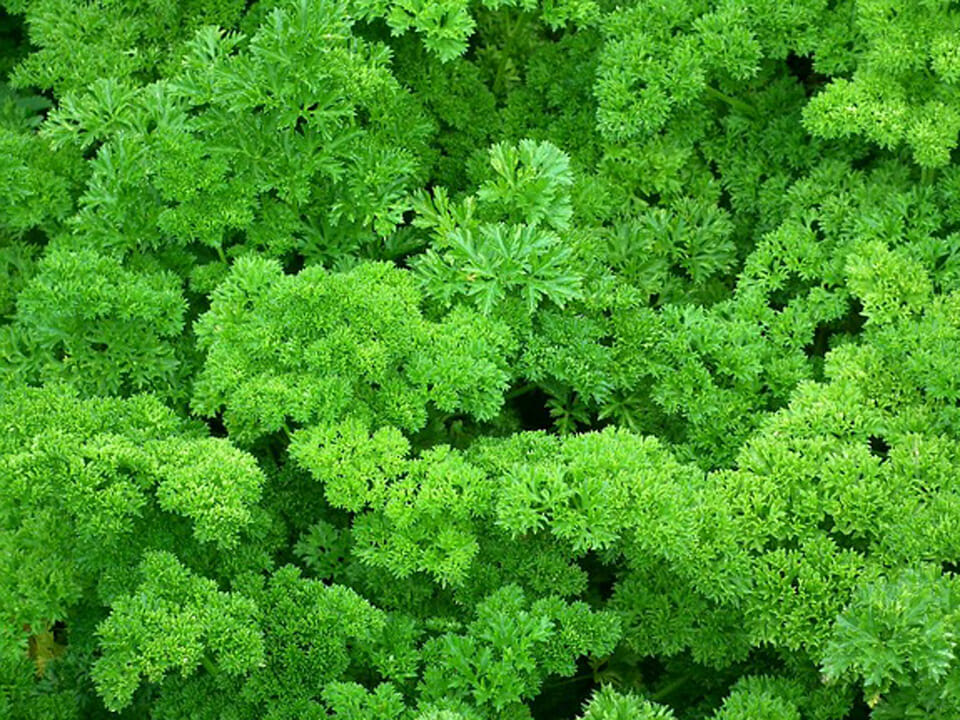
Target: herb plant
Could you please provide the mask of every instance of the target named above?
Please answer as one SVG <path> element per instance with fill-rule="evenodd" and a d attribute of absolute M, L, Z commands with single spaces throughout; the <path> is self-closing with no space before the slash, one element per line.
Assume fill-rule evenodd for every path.
<path fill-rule="evenodd" d="M 960 716 L 960 8 L 947 0 L 0 0 L 0 718 L 190 720 L 884 720 Z"/>

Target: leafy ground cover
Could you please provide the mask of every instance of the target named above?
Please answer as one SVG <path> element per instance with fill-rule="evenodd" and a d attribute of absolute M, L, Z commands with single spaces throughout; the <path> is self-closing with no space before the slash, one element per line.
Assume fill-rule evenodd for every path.
<path fill-rule="evenodd" d="M 200 720 L 875 720 L 960 716 L 960 6 L 939 0 L 0 0 L 0 718 Z"/>

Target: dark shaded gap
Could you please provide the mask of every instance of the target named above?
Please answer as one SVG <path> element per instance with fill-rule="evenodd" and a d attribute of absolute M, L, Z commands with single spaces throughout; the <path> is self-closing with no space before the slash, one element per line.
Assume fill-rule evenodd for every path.
<path fill-rule="evenodd" d="M 612 597 L 617 579 L 617 566 L 605 562 L 595 551 L 589 551 L 579 562 L 580 567 L 586 572 L 589 579 L 589 585 L 584 599 L 598 607 L 605 607 Z"/>
<path fill-rule="evenodd" d="M 553 420 L 550 414 L 548 406 L 549 397 L 540 387 L 534 387 L 523 394 L 511 399 L 507 405 L 516 412 L 523 430 L 551 430 L 553 426 Z"/>
<path fill-rule="evenodd" d="M 573 720 L 581 715 L 584 706 L 598 687 L 594 680 L 593 672 L 586 658 L 581 658 L 577 665 L 577 671 L 573 677 L 565 678 L 555 676 L 546 680 L 540 693 L 529 705 L 533 717 L 537 720 Z"/>
<path fill-rule="evenodd" d="M 820 324 L 815 328 L 813 340 L 807 345 L 803 349 L 807 357 L 812 361 L 814 370 L 814 379 L 821 382 L 824 378 L 823 365 L 826 354 L 831 350 L 835 339 L 839 336 L 855 337 L 861 332 L 867 318 L 862 314 L 863 307 L 859 300 L 852 298 L 849 309 L 845 316 L 836 320 Z"/>
<path fill-rule="evenodd" d="M 888 459 L 890 446 L 883 437 L 872 435 L 869 437 L 870 453 L 879 458 L 882 462 Z"/>
<path fill-rule="evenodd" d="M 860 553 L 866 553 L 869 548 L 869 544 L 862 538 L 858 538 L 842 532 L 836 528 L 834 516 L 827 515 L 818 523 L 818 528 L 830 536 L 831 540 L 840 548 L 844 550 L 851 550 Z"/>
<path fill-rule="evenodd" d="M 298 252 L 294 252 L 282 259 L 283 272 L 287 275 L 296 275 L 305 267 L 306 259 L 304 255 Z"/>
<path fill-rule="evenodd" d="M 814 55 L 800 55 L 790 52 L 785 60 L 788 72 L 803 86 L 806 97 L 811 97 L 818 92 L 829 82 L 831 78 L 815 70 L 814 66 L 815 60 Z"/>
<path fill-rule="evenodd" d="M 870 708 L 862 697 L 859 697 L 855 703 L 850 713 L 846 716 L 845 720 L 869 720 L 872 712 Z"/>
<path fill-rule="evenodd" d="M 9 13 L 6 9 L 0 7 L 0 78 L 6 80 L 14 66 L 30 51 L 29 43 L 24 16 Z"/>
<path fill-rule="evenodd" d="M 68 631 L 65 621 L 56 621 L 51 629 L 55 643 L 65 646 L 68 644 Z"/>
<path fill-rule="evenodd" d="M 211 437 L 220 438 L 225 438 L 229 436 L 223 420 L 223 415 L 222 411 L 211 418 L 206 418 L 204 421 L 209 429 L 210 435 Z"/>

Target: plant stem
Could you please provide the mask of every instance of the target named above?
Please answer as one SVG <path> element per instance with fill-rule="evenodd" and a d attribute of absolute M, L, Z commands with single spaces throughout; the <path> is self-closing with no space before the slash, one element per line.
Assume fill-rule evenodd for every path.
<path fill-rule="evenodd" d="M 592 680 L 595 676 L 591 673 L 563 679 L 559 681 L 547 684 L 551 689 L 560 687 L 585 680 Z"/>
<path fill-rule="evenodd" d="M 514 389 L 507 393 L 504 397 L 505 400 L 510 400 L 523 395 L 537 388 L 537 384 L 532 382 L 531 382 Z"/>
<path fill-rule="evenodd" d="M 210 675 L 215 676 L 219 674 L 219 669 L 205 653 L 201 658 L 201 663 Z"/>
<path fill-rule="evenodd" d="M 728 105 L 732 108 L 752 118 L 757 118 L 759 114 L 754 106 L 744 101 L 726 94 L 711 86 L 704 88 L 707 95 Z"/>
<path fill-rule="evenodd" d="M 689 675 L 682 675 L 667 684 L 656 692 L 650 695 L 650 699 L 656 702 L 659 702 L 665 699 L 678 689 L 685 685 L 689 679 Z"/>

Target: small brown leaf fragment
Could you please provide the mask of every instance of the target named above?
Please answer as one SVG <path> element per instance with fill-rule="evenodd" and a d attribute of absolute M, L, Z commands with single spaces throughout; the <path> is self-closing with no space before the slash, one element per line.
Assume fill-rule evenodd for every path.
<path fill-rule="evenodd" d="M 45 676 L 48 663 L 62 656 L 66 651 L 66 646 L 57 642 L 52 629 L 47 629 L 42 632 L 30 636 L 28 652 L 30 658 L 36 666 L 37 677 L 41 678 Z"/>

